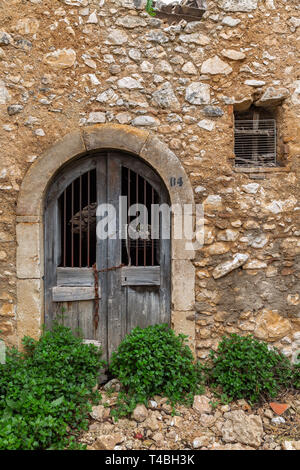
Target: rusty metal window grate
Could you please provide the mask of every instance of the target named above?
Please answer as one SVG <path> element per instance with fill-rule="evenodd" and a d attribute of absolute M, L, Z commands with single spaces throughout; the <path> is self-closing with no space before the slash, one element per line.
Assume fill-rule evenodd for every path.
<path fill-rule="evenodd" d="M 96 209 L 97 205 L 96 174 L 96 170 L 90 170 L 76 179 L 67 187 L 59 198 L 60 218 L 61 244 L 61 267 L 90 267 L 96 262 Z"/>
<path fill-rule="evenodd" d="M 234 147 L 235 155 L 235 166 L 240 167 L 272 167 L 276 166 L 276 120 L 262 117 L 265 114 L 262 114 L 258 111 L 254 111 L 245 115 L 235 115 L 235 127 L 234 131 L 235 139 Z M 252 116 L 252 119 L 245 119 L 245 117 Z"/>
<path fill-rule="evenodd" d="M 64 190 L 58 200 L 61 241 L 60 247 L 60 267 L 70 267 L 75 268 L 92 267 L 96 260 L 96 220 L 97 198 L 96 170 L 90 170 L 77 178 Z M 121 240 L 122 252 L 122 265 L 131 266 L 155 266 L 159 265 L 160 240 L 152 238 L 151 230 L 152 220 L 151 204 L 159 204 L 159 195 L 149 182 L 137 173 L 129 168 L 122 166 L 121 195 L 127 197 L 127 208 L 126 221 L 127 227 L 126 238 Z M 136 204 L 143 204 L 146 208 L 147 219 L 137 227 L 138 237 L 132 236 L 128 226 L 139 214 L 128 216 L 129 207 Z"/>
<path fill-rule="evenodd" d="M 127 197 L 127 204 L 128 208 L 136 204 L 142 204 L 147 208 L 146 218 L 143 223 L 137 227 L 137 231 L 140 231 L 140 238 L 132 237 L 129 229 L 129 225 L 137 215 L 129 216 L 127 210 L 127 236 L 125 240 L 122 240 L 122 263 L 128 266 L 150 266 L 159 265 L 159 251 L 160 243 L 158 239 L 152 238 L 151 228 L 152 224 L 152 216 L 151 205 L 159 203 L 159 197 L 157 193 L 150 183 L 146 181 L 143 177 L 129 168 L 122 166 L 122 195 Z"/>

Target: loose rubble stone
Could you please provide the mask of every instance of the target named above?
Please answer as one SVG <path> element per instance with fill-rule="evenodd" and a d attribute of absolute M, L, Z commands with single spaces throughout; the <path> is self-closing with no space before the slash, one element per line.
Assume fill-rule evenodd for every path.
<path fill-rule="evenodd" d="M 12 43 L 12 36 L 6 32 L 2 31 L 0 31 L 0 45 L 2 46 L 6 46 Z"/>
<path fill-rule="evenodd" d="M 119 18 L 116 22 L 117 25 L 120 26 L 130 29 L 132 29 L 140 27 L 144 27 L 147 25 L 146 21 L 145 21 L 141 18 L 140 17 L 127 15 L 128 16 L 122 17 L 124 18 Z"/>
<path fill-rule="evenodd" d="M 24 34 L 36 34 L 39 29 L 40 24 L 38 20 L 39 19 L 27 17 L 29 18 L 24 18 L 19 20 L 17 23 L 15 28 L 17 32 L 23 35 Z"/>
<path fill-rule="evenodd" d="M 44 58 L 44 62 L 51 67 L 65 69 L 73 66 L 75 62 L 76 58 L 76 52 L 72 49 L 59 49 L 55 51 L 47 54 L 46 54 Z"/>
<path fill-rule="evenodd" d="M 203 112 L 206 116 L 213 117 L 220 117 L 224 115 L 224 113 L 222 109 L 216 106 L 206 106 L 203 108 Z"/>
<path fill-rule="evenodd" d="M 185 73 L 190 74 L 188 75 L 193 75 L 197 74 L 197 70 L 192 62 L 188 62 L 182 67 L 182 71 Z"/>
<path fill-rule="evenodd" d="M 90 416 L 95 420 L 97 421 L 101 421 L 104 415 L 105 409 L 106 408 L 102 405 L 92 406 L 92 412 L 90 412 Z"/>
<path fill-rule="evenodd" d="M 118 81 L 118 86 L 119 88 L 132 89 L 142 89 L 143 87 L 140 82 L 135 79 L 131 77 L 125 77 L 119 80 Z"/>
<path fill-rule="evenodd" d="M 106 119 L 105 113 L 101 112 L 93 112 L 89 114 L 88 118 L 87 123 L 92 124 L 101 123 L 105 123 Z"/>
<path fill-rule="evenodd" d="M 124 438 L 121 433 L 113 433 L 115 434 L 107 435 L 102 435 L 97 438 L 93 446 L 94 450 L 114 450 L 115 446 L 120 443 L 123 442 Z"/>
<path fill-rule="evenodd" d="M 257 7 L 257 1 L 259 0 L 220 0 L 220 7 L 226 11 L 237 12 L 249 12 L 256 9 Z"/>
<path fill-rule="evenodd" d="M 158 88 L 153 94 L 153 98 L 154 102 L 158 104 L 160 107 L 164 108 L 168 108 L 172 110 L 178 110 L 180 106 L 179 102 L 176 97 L 172 87 L 170 83 L 166 82 Z"/>
<path fill-rule="evenodd" d="M 296 441 L 284 441 L 282 445 L 282 448 L 285 450 L 300 450 L 300 440 Z"/>
<path fill-rule="evenodd" d="M 87 24 L 98 24 L 98 19 L 96 10 L 94 10 L 89 16 L 87 20 Z"/>
<path fill-rule="evenodd" d="M 222 25 L 223 24 L 227 26 L 234 27 L 241 23 L 241 20 L 237 19 L 238 18 L 233 18 L 230 16 L 225 16 L 222 21 Z"/>
<path fill-rule="evenodd" d="M 89 4 L 89 0 L 59 0 L 63 3 L 70 6 L 80 6 L 85 7 Z"/>
<path fill-rule="evenodd" d="M 140 116 L 132 120 L 132 125 L 137 126 L 147 126 L 151 127 L 159 125 L 159 120 L 156 119 L 150 116 Z"/>
<path fill-rule="evenodd" d="M 283 337 L 288 334 L 291 330 L 291 325 L 288 319 L 281 316 L 277 311 L 273 311 L 268 309 L 263 309 L 260 314 L 256 318 L 256 328 L 254 332 L 255 336 L 260 339 L 265 340 L 274 341 Z"/>
<path fill-rule="evenodd" d="M 192 104 L 196 105 L 209 104 L 210 100 L 210 85 L 199 82 L 193 82 L 187 87 L 185 97 L 186 101 L 187 101 Z"/>
<path fill-rule="evenodd" d="M 201 414 L 205 413 L 209 413 L 208 414 L 212 411 L 212 407 L 210 403 L 210 399 L 207 397 L 203 395 L 195 395 L 193 405 L 193 409 L 199 413 Z"/>
<path fill-rule="evenodd" d="M 25 108 L 21 105 L 19 104 L 15 104 L 7 107 L 7 111 L 8 115 L 12 116 L 13 115 L 20 113 Z"/>
<path fill-rule="evenodd" d="M 225 262 L 220 264 L 214 269 L 212 274 L 215 279 L 218 279 L 224 276 L 234 270 L 242 266 L 248 260 L 249 256 L 248 254 L 238 253 L 237 253 L 232 260 Z"/>
<path fill-rule="evenodd" d="M 203 436 L 198 437 L 193 440 L 193 448 L 196 449 L 207 446 L 210 442 L 210 438 L 207 436 L 203 435 Z"/>
<path fill-rule="evenodd" d="M 146 35 L 147 40 L 150 42 L 158 43 L 159 44 L 164 44 L 168 42 L 169 42 L 169 40 L 168 36 L 160 31 L 152 31 Z"/>
<path fill-rule="evenodd" d="M 144 421 L 148 416 L 148 411 L 144 404 L 138 404 L 132 414 L 132 418 L 136 421 L 140 423 Z"/>
<path fill-rule="evenodd" d="M 0 79 L 0 104 L 5 104 L 9 101 L 10 97 L 9 91 L 8 90 L 2 81 Z"/>
<path fill-rule="evenodd" d="M 206 119 L 202 119 L 204 120 L 199 121 L 197 125 L 201 128 L 206 130 L 208 131 L 212 131 L 214 129 L 215 125 L 216 124 L 212 121 Z"/>
<path fill-rule="evenodd" d="M 201 69 L 201 73 L 214 75 L 219 74 L 223 74 L 227 75 L 231 73 L 232 69 L 228 64 L 221 60 L 218 56 L 214 56 L 213 58 L 207 59 L 207 60 L 203 62 Z"/>
<path fill-rule="evenodd" d="M 200 33 L 194 33 L 192 34 L 182 34 L 179 36 L 179 40 L 184 43 L 191 44 L 197 44 L 203 46 L 205 46 L 209 44 L 210 42 L 210 38 Z"/>
<path fill-rule="evenodd" d="M 127 43 L 128 39 L 128 37 L 126 33 L 125 33 L 121 30 L 113 30 L 108 36 L 105 42 L 105 44 L 120 45 Z"/>
<path fill-rule="evenodd" d="M 246 58 L 246 55 L 242 52 L 230 49 L 224 49 L 220 52 L 223 56 L 232 60 L 236 60 L 237 61 L 242 60 Z"/>
<path fill-rule="evenodd" d="M 222 432 L 222 437 L 225 442 L 233 443 L 235 442 L 252 446 L 256 448 L 260 445 L 262 440 L 263 430 L 262 422 L 260 417 L 256 415 L 247 415 L 243 410 L 239 410 L 229 412 L 224 414 L 225 421 L 224 426 Z"/>
<path fill-rule="evenodd" d="M 114 378 L 114 379 L 109 380 L 103 387 L 104 390 L 108 390 L 112 389 L 117 392 L 120 391 L 121 387 L 121 385 L 118 379 Z"/>
<path fill-rule="evenodd" d="M 246 85 L 254 87 L 260 87 L 265 85 L 265 82 L 261 80 L 255 80 L 250 79 L 245 81 L 245 85 Z"/>
<path fill-rule="evenodd" d="M 275 417 L 271 419 L 271 422 L 276 425 L 280 425 L 285 423 L 285 419 L 283 417 L 277 416 L 279 417 Z"/>
<path fill-rule="evenodd" d="M 255 101 L 255 106 L 263 106 L 267 107 L 272 106 L 276 106 L 289 96 L 289 94 L 288 90 L 283 88 L 277 89 L 276 89 L 272 87 L 268 87 L 263 94 L 259 100 Z"/>

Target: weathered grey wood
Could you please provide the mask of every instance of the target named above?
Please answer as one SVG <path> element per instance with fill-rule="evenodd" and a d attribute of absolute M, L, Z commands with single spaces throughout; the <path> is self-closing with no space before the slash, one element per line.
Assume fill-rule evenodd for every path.
<path fill-rule="evenodd" d="M 101 342 L 103 353 L 103 358 L 106 362 L 108 358 L 107 345 L 108 340 L 107 335 L 108 322 L 107 321 L 107 276 L 106 272 L 99 272 L 99 284 L 101 288 L 102 295 L 99 301 L 99 325 L 96 332 L 94 329 L 93 338 Z M 107 156 L 99 155 L 97 162 L 97 201 L 98 205 L 107 202 Z M 105 270 L 108 266 L 108 253 L 107 240 L 101 240 L 97 235 L 96 240 L 96 262 L 98 270 Z M 96 216 L 96 222 L 99 223 L 99 216 Z"/>
<path fill-rule="evenodd" d="M 75 286 L 77 287 L 63 286 L 54 286 L 52 289 L 52 300 L 55 302 L 62 302 L 66 301 L 70 302 L 73 301 L 86 300 L 90 300 L 95 299 L 95 291 L 94 287 L 83 287 Z M 101 291 L 99 286 L 99 299 L 101 296 Z"/>
<path fill-rule="evenodd" d="M 101 348 L 101 343 L 98 341 L 97 340 L 83 339 L 83 344 L 87 344 L 87 345 L 91 344 L 97 347 L 97 348 Z"/>
<path fill-rule="evenodd" d="M 136 267 L 134 266 L 132 267 L 125 267 L 121 269 L 121 280 L 122 286 L 131 286 L 129 285 L 138 286 L 150 286 L 148 285 L 159 286 L 160 284 L 160 266 L 145 266 L 147 267 L 140 266 Z"/>
<path fill-rule="evenodd" d="M 86 300 L 84 301 L 78 301 L 78 321 L 79 331 L 82 337 L 86 339 L 90 339 L 93 340 L 95 335 L 94 334 L 93 316 L 94 310 L 94 300 Z"/>
<path fill-rule="evenodd" d="M 129 333 L 137 326 L 144 328 L 150 325 L 154 325 L 158 323 L 162 323 L 160 316 L 160 289 L 157 287 L 140 287 L 142 286 L 134 287 L 132 286 L 127 288 L 127 333 Z"/>
<path fill-rule="evenodd" d="M 48 327 L 58 320 L 86 339 L 100 342 L 103 350 L 103 358 L 108 361 L 111 354 L 118 346 L 123 337 L 136 326 L 146 327 L 151 324 L 162 323 L 170 323 L 170 271 L 171 245 L 170 240 L 160 240 L 160 266 L 136 267 L 125 267 L 114 270 L 106 269 L 121 265 L 121 241 L 118 236 L 103 240 L 97 239 L 96 256 L 100 290 L 99 307 L 99 327 L 95 330 L 95 310 L 94 273 L 91 268 L 60 268 L 61 257 L 60 248 L 61 244 L 60 209 L 57 202 L 60 195 L 69 184 L 80 175 L 91 169 L 96 167 L 97 185 L 97 204 L 108 203 L 115 205 L 117 217 L 119 217 L 119 197 L 121 193 L 121 167 L 124 166 L 139 174 L 155 189 L 159 196 L 159 203 L 169 203 L 168 193 L 160 178 L 150 166 L 133 156 L 114 152 L 104 152 L 83 159 L 82 164 L 78 161 L 62 171 L 55 180 L 48 194 L 45 211 L 45 319 Z"/>
<path fill-rule="evenodd" d="M 94 286 L 94 276 L 92 268 L 79 268 L 57 267 L 57 286 L 83 286 L 90 287 Z"/>
<path fill-rule="evenodd" d="M 54 313 L 54 307 L 52 303 L 52 287 L 56 285 L 56 267 L 59 263 L 60 248 L 60 240 L 59 219 L 58 207 L 57 200 L 53 200 L 46 205 L 45 214 L 45 227 L 44 250 L 44 264 L 45 268 L 44 283 L 45 319 L 46 328 L 51 328 L 55 314 Z"/>
<path fill-rule="evenodd" d="M 131 157 L 131 158 L 126 155 L 118 155 L 120 162 L 124 167 L 128 168 L 142 176 L 159 194 L 162 188 L 162 183 L 160 178 L 152 168 L 147 164 L 141 160 L 137 158 Z"/>
<path fill-rule="evenodd" d="M 66 188 L 75 180 L 80 176 L 93 169 L 95 169 L 98 160 L 94 157 L 89 156 L 71 163 L 65 168 L 63 172 L 58 175 L 54 180 L 51 186 L 47 195 L 47 202 L 57 200 Z"/>
<path fill-rule="evenodd" d="M 163 239 L 162 234 L 162 216 L 160 213 L 160 250 L 159 254 L 160 258 L 160 271 L 161 275 L 160 294 L 160 314 L 159 323 L 166 323 L 171 326 L 171 239 Z M 167 203 L 165 204 L 170 204 L 169 196 L 166 189 L 164 185 L 162 185 L 160 193 L 160 204 Z"/>
<path fill-rule="evenodd" d="M 121 303 L 122 299 L 121 294 L 121 273 L 120 269 L 107 271 L 107 276 L 108 322 L 108 328 L 107 332 L 108 336 L 108 358 L 110 358 L 113 351 L 115 351 L 119 345 L 122 339 L 122 312 Z M 109 152 L 107 158 L 107 202 L 116 208 L 117 230 L 119 227 L 119 199 L 121 192 L 121 162 L 117 154 Z M 121 241 L 119 236 L 108 238 L 108 267 L 120 266 L 121 262 Z"/>

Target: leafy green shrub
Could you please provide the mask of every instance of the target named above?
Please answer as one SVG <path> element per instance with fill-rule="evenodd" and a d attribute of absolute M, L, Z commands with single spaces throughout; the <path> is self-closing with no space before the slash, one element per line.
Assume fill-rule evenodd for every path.
<path fill-rule="evenodd" d="M 23 355 L 14 349 L 8 351 L 6 364 L 0 366 L 0 449 L 12 450 L 19 449 L 54 449 L 77 448 L 76 439 L 79 429 L 87 429 L 87 413 L 91 407 L 89 401 L 98 402 L 98 394 L 91 391 L 95 384 L 98 371 L 103 365 L 100 359 L 102 353 L 93 345 L 83 344 L 81 339 L 74 336 L 70 329 L 56 324 L 52 331 L 48 331 L 43 334 L 39 341 L 26 337 L 23 341 L 26 351 Z"/>
<path fill-rule="evenodd" d="M 154 11 L 153 4 L 153 0 L 147 0 L 146 4 L 145 9 L 149 15 L 153 17 L 156 16 L 155 9 Z"/>
<path fill-rule="evenodd" d="M 190 403 L 194 395 L 203 391 L 200 385 L 202 381 L 202 369 L 198 364 L 194 364 L 194 360 L 191 350 L 186 344 L 186 336 L 181 334 L 177 335 L 165 324 L 143 328 L 137 327 L 123 339 L 117 351 L 112 354 L 110 370 L 120 381 L 125 390 L 119 394 L 118 406 L 114 412 L 115 416 L 123 416 L 131 412 L 135 407 L 137 403 L 145 403 L 155 395 L 167 396 L 173 405 L 177 402 Z"/>
<path fill-rule="evenodd" d="M 210 355 L 211 363 L 210 367 L 207 369 L 208 381 L 212 388 L 221 392 L 226 399 L 247 399 L 253 403 L 258 401 L 263 398 L 274 398 L 282 388 L 292 387 L 294 371 L 290 361 L 277 350 L 269 349 L 267 343 L 256 340 L 251 335 L 242 337 L 233 333 L 230 337 L 223 337 L 223 340 L 219 343 L 217 351 L 211 351 Z"/>

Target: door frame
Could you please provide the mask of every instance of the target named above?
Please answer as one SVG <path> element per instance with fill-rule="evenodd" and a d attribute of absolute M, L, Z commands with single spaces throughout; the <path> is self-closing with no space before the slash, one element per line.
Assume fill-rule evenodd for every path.
<path fill-rule="evenodd" d="M 168 192 L 161 179 L 147 163 L 128 153 L 112 150 L 106 150 L 86 156 L 71 162 L 57 174 L 47 192 L 44 211 L 44 264 L 46 268 L 44 278 L 44 319 L 46 326 L 50 329 L 57 316 L 74 330 L 80 329 L 80 321 L 86 327 L 85 340 L 99 341 L 102 347 L 104 360 L 108 360 L 112 353 L 135 321 L 132 317 L 133 312 L 128 311 L 127 301 L 134 292 L 144 289 L 157 289 L 159 304 L 157 309 L 149 308 L 155 311 L 151 317 L 154 322 L 171 324 L 170 306 L 171 282 L 171 240 L 167 240 L 160 236 L 159 266 L 132 266 L 126 265 L 115 270 L 109 268 L 122 265 L 122 241 L 119 237 L 105 240 L 96 239 L 96 262 L 98 278 L 99 325 L 95 328 L 91 314 L 91 302 L 80 304 L 80 301 L 95 301 L 95 284 L 93 267 L 81 267 L 61 266 L 63 256 L 61 222 L 62 212 L 59 201 L 65 190 L 80 177 L 93 170 L 97 173 L 96 184 L 97 204 L 103 202 L 113 204 L 116 210 L 117 224 L 119 226 L 119 198 L 122 194 L 122 185 L 121 178 L 122 168 L 127 168 L 144 179 L 157 194 L 159 198 L 159 204 L 170 204 Z M 65 311 L 66 315 L 61 312 L 62 304 Z M 120 233 L 120 225 L 117 232 Z"/>
<path fill-rule="evenodd" d="M 195 218 L 195 205 L 192 185 L 178 157 L 160 140 L 154 135 L 144 130 L 124 125 L 105 124 L 89 127 L 70 133 L 42 153 L 31 166 L 24 177 L 20 190 L 17 209 L 17 318 L 17 341 L 20 345 L 23 335 L 30 335 L 36 338 L 40 336 L 44 315 L 43 277 L 44 273 L 44 248 L 43 241 L 44 227 L 43 212 L 45 197 L 54 177 L 68 163 L 79 158 L 88 153 L 98 152 L 102 149 L 122 150 L 139 157 L 151 166 L 162 179 L 168 191 L 171 204 L 188 205 Z M 177 240 L 173 238 L 176 222 L 173 218 L 171 231 L 172 235 L 172 245 L 171 316 L 172 326 L 176 332 L 188 335 L 190 346 L 195 354 L 195 269 L 193 263 L 195 253 L 188 237 Z M 171 184 L 175 180 L 181 184 Z"/>

